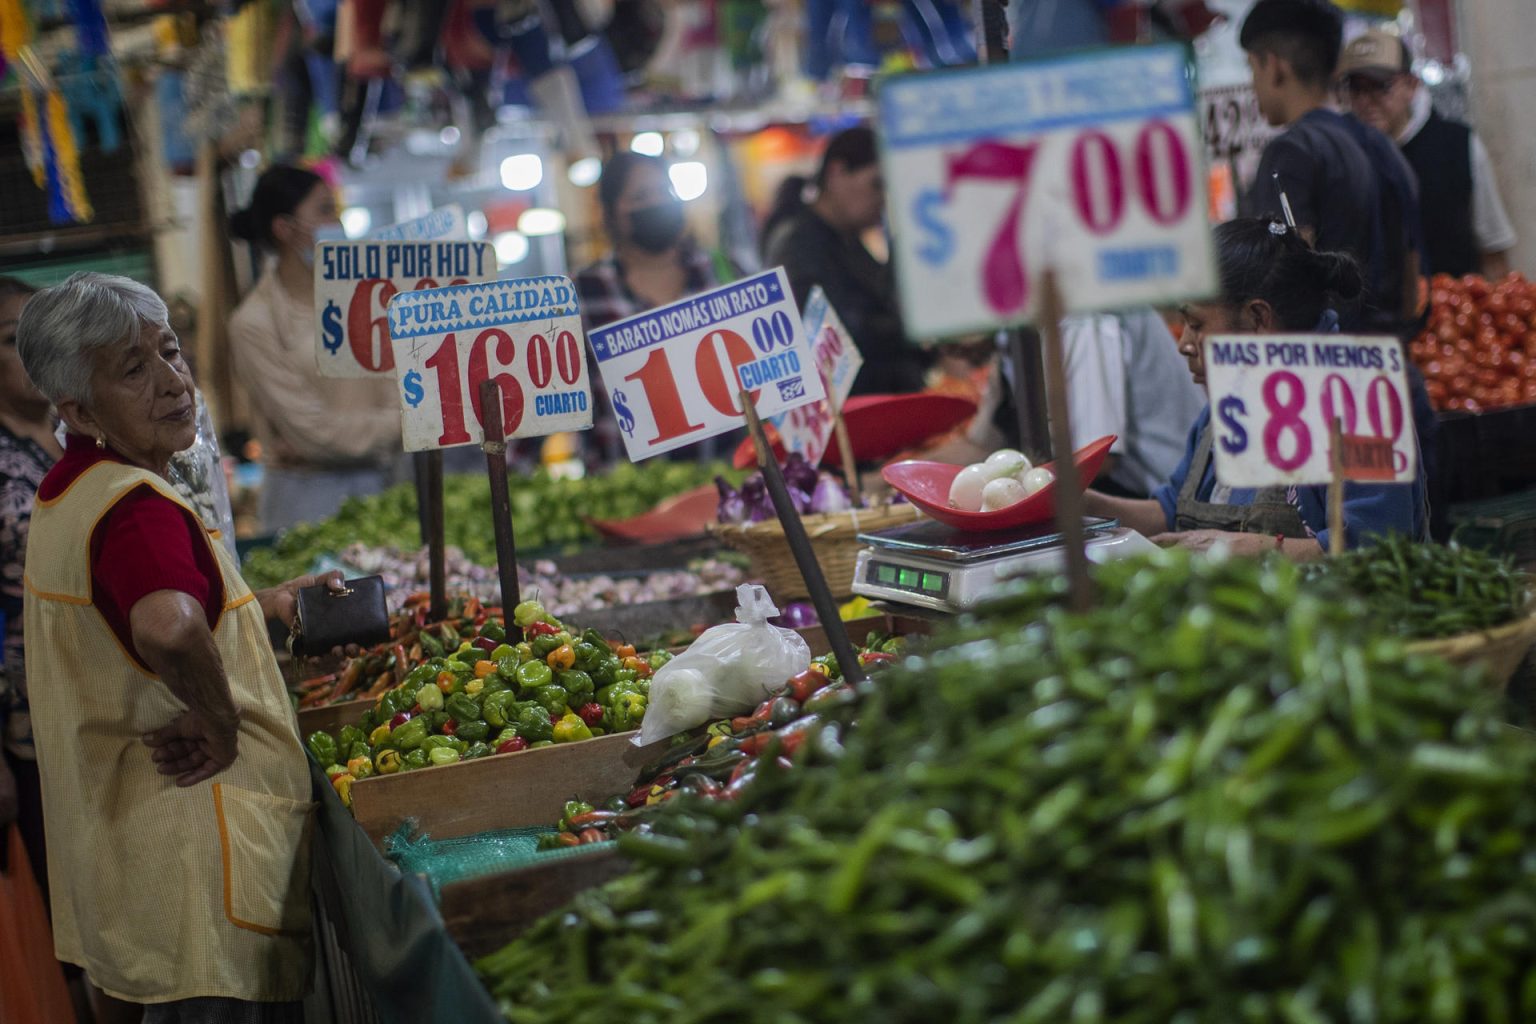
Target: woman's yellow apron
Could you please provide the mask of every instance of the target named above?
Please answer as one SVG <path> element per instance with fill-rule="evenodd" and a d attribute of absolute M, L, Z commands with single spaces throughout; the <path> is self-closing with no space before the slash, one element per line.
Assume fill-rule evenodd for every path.
<path fill-rule="evenodd" d="M 136 665 L 91 602 L 90 538 L 101 518 L 128 492 L 145 484 L 187 509 L 162 478 L 134 467 L 104 461 L 88 469 L 59 497 L 34 508 L 27 551 L 25 608 L 32 719 L 42 783 L 56 953 L 61 960 L 84 966 L 93 982 L 113 996 L 146 1004 L 201 996 L 285 1002 L 303 998 L 310 976 L 309 832 L 312 806 L 305 756 L 259 606 L 222 543 L 208 542 L 220 566 L 226 603 L 212 632 L 235 700 L 242 712 L 238 758 L 230 768 L 194 787 L 178 788 L 173 777 L 158 774 L 141 736 L 170 722 L 185 708 L 158 678 Z"/>

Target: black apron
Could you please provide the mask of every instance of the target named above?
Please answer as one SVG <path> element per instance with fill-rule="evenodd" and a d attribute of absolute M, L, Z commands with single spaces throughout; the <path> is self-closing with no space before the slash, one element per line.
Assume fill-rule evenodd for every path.
<path fill-rule="evenodd" d="M 1301 538 L 1308 537 L 1308 531 L 1297 509 L 1286 500 L 1286 489 L 1281 486 L 1259 489 L 1251 505 L 1222 504 L 1199 500 L 1196 496 L 1210 462 L 1213 432 L 1208 423 L 1200 437 L 1186 478 L 1176 500 L 1174 528 L 1179 531 L 1206 529 Z"/>

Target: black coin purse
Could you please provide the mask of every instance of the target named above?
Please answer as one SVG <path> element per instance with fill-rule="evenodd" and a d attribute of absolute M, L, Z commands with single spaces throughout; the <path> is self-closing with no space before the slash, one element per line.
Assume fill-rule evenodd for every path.
<path fill-rule="evenodd" d="M 315 657 L 347 645 L 370 646 L 390 639 L 390 628 L 382 576 L 374 575 L 344 581 L 344 590 L 334 590 L 323 584 L 298 589 L 296 616 L 288 641 L 289 652 L 296 657 Z"/>

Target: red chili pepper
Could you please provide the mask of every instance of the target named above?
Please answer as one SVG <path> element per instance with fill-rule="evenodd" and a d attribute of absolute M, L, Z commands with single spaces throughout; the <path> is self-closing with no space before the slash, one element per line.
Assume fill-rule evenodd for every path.
<path fill-rule="evenodd" d="M 403 682 L 409 670 L 409 659 L 402 643 L 395 643 L 392 650 L 395 660 L 393 670 L 396 683 Z"/>
<path fill-rule="evenodd" d="M 803 743 L 806 735 L 805 731 L 796 731 L 782 737 L 782 760 L 793 756 Z"/>
<path fill-rule="evenodd" d="M 498 646 L 497 642 L 487 637 L 477 637 L 473 642 L 474 647 L 484 652 L 489 653 L 493 652 Z"/>
<path fill-rule="evenodd" d="M 452 736 L 456 734 L 458 724 L 455 719 L 450 718 L 443 724 L 441 732 L 444 736 Z"/>
<path fill-rule="evenodd" d="M 604 715 L 603 707 L 594 702 L 582 705 L 577 711 L 578 716 L 590 727 L 599 725 Z"/>
<path fill-rule="evenodd" d="M 894 655 L 886 652 L 874 651 L 867 651 L 859 655 L 860 664 L 867 667 L 870 666 L 892 663 L 896 660 Z"/>
<path fill-rule="evenodd" d="M 391 729 L 397 728 L 409 721 L 414 715 L 409 712 L 400 712 L 391 718 L 389 724 Z"/>
<path fill-rule="evenodd" d="M 635 788 L 626 798 L 626 804 L 632 808 L 637 808 L 645 805 L 650 795 L 650 786 L 647 784 Z"/>
<path fill-rule="evenodd" d="M 524 738 L 520 736 L 515 736 L 498 745 L 495 752 L 499 754 L 517 752 L 526 749 L 529 745 L 528 741 Z"/>
<path fill-rule="evenodd" d="M 795 700 L 802 703 L 815 691 L 825 685 L 826 677 L 820 673 L 809 669 L 790 678 L 788 684 L 790 696 Z"/>
<path fill-rule="evenodd" d="M 556 837 L 556 842 L 563 846 L 576 846 L 581 844 L 579 837 L 574 834 L 567 832 L 559 832 Z"/>
<path fill-rule="evenodd" d="M 533 623 L 526 627 L 524 631 L 525 639 L 531 640 L 532 638 L 544 635 L 552 635 L 558 633 L 559 629 L 555 626 L 541 620 Z"/>
<path fill-rule="evenodd" d="M 775 738 L 776 734 L 767 731 L 742 738 L 739 742 L 737 749 L 750 756 L 754 756 L 762 752 L 767 746 L 769 742 Z"/>
<path fill-rule="evenodd" d="M 571 817 L 566 821 L 567 825 L 578 830 L 588 826 L 603 824 L 617 817 L 617 813 L 612 811 L 596 810 Z"/>
<path fill-rule="evenodd" d="M 603 841 L 605 837 L 600 830 L 594 828 L 590 828 L 581 831 L 578 836 L 581 844 L 586 844 L 599 842 Z"/>
<path fill-rule="evenodd" d="M 730 724 L 733 733 L 745 730 L 758 723 L 752 717 L 743 716 L 730 719 Z"/>

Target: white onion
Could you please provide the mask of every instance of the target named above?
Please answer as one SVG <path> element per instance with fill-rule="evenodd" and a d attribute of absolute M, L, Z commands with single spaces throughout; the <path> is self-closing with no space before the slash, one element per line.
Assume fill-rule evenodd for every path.
<path fill-rule="evenodd" d="M 982 490 L 992 478 L 985 464 L 978 463 L 966 467 L 957 474 L 952 482 L 949 494 L 949 503 L 951 507 L 972 512 L 982 510 Z"/>
<path fill-rule="evenodd" d="M 1013 505 L 1027 496 L 1024 487 L 1014 476 L 1000 478 L 989 482 L 983 490 L 982 511 L 995 511 Z"/>
<path fill-rule="evenodd" d="M 1025 496 L 1033 495 L 1053 482 L 1054 476 L 1050 469 L 1043 467 L 1036 467 L 1023 474 L 1020 480 Z"/>
<path fill-rule="evenodd" d="M 1029 460 L 1023 453 L 1016 450 L 1004 448 L 996 451 L 989 455 L 983 464 L 988 470 L 989 479 L 997 479 L 1004 476 L 1014 476 L 1026 471 L 1032 466 Z"/>

